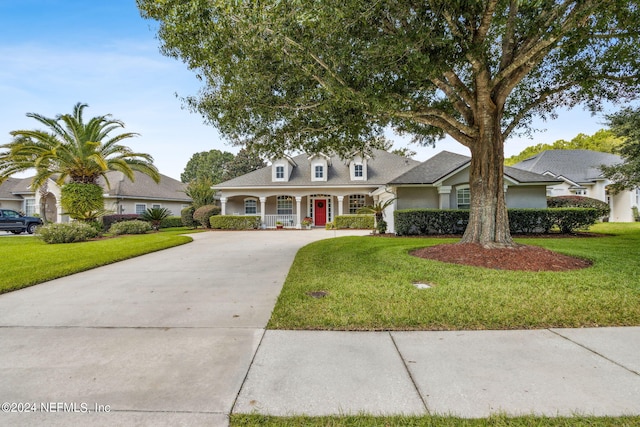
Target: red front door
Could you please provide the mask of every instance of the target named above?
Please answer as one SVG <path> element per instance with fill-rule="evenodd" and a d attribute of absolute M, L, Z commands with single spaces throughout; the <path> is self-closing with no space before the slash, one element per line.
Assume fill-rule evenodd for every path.
<path fill-rule="evenodd" d="M 325 226 L 327 218 L 327 213 L 326 200 L 322 199 L 316 199 L 314 202 L 314 220 L 315 218 L 314 224 L 317 226 Z"/>

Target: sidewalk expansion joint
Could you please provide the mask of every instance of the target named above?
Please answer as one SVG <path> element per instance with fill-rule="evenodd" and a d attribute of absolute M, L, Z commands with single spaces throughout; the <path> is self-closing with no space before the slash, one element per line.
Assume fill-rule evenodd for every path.
<path fill-rule="evenodd" d="M 242 380 L 241 385 L 238 390 L 237 394 L 235 396 L 229 412 L 227 415 L 229 416 L 234 413 L 234 410 L 237 403 L 239 397 L 243 389 L 244 388 L 250 372 L 253 365 L 258 352 L 260 349 L 265 336 L 267 331 L 266 327 L 262 329 L 262 334 L 259 341 L 254 353 L 252 357 L 247 370 Z"/>
<path fill-rule="evenodd" d="M 592 349 L 585 345 L 573 340 L 566 336 L 561 334 L 561 333 L 551 329 L 546 329 L 556 335 L 588 351 L 609 362 L 637 376 L 640 376 L 640 372 L 635 371 L 620 363 Z"/>
<path fill-rule="evenodd" d="M 426 401 L 421 392 L 404 358 L 395 340 L 391 331 L 388 332 L 388 333 L 395 348 L 401 360 L 410 379 L 412 384 L 422 403 L 427 414 L 431 414 L 431 412 Z"/>

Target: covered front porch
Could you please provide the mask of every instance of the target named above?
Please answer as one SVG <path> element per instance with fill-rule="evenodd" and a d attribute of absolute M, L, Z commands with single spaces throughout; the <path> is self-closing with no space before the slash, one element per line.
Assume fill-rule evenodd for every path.
<path fill-rule="evenodd" d="M 323 227 L 334 220 L 335 216 L 356 214 L 359 209 L 372 203 L 372 197 L 367 194 L 328 194 L 324 193 L 302 194 L 281 194 L 259 195 L 253 194 L 222 194 L 220 198 L 221 206 L 221 215 L 243 215 L 260 216 L 262 228 L 277 228 L 278 224 L 286 228 L 293 228 L 300 229 L 306 226 L 303 222 L 306 218 L 310 226 Z"/>

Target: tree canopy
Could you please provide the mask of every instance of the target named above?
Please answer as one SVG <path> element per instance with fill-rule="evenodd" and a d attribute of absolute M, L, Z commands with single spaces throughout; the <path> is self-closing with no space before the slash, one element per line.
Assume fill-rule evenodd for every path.
<path fill-rule="evenodd" d="M 613 184 L 609 186 L 609 190 L 616 193 L 622 190 L 628 190 L 636 187 L 640 187 L 640 107 L 635 108 L 626 108 L 616 113 L 607 116 L 608 123 L 613 133 L 618 137 L 624 139 L 623 144 L 615 151 L 623 157 L 623 163 L 609 167 L 605 166 L 602 167 L 603 175 L 612 180 Z"/>
<path fill-rule="evenodd" d="M 539 144 L 532 146 L 526 148 L 518 154 L 505 159 L 505 165 L 513 165 L 544 151 L 549 150 L 567 150 L 582 149 L 610 153 L 614 153 L 624 140 L 617 136 L 610 130 L 601 129 L 593 135 L 588 135 L 581 133 L 569 141 L 560 139 L 550 144 Z"/>
<path fill-rule="evenodd" d="M 289 151 L 348 153 L 366 148 L 366 143 L 389 127 L 412 135 L 418 143 L 431 144 L 446 133 L 470 149 L 472 156 L 470 171 L 471 205 L 470 221 L 462 241 L 492 246 L 513 245 L 509 232 L 502 172 L 504 157 L 503 141 L 515 132 L 527 132 L 533 117 L 552 118 L 557 107 L 571 107 L 583 103 L 593 111 L 598 111 L 602 100 L 621 102 L 638 96 L 640 0 L 431 0 L 427 1 L 365 0 L 279 0 L 255 2 L 216 0 L 136 0 L 143 16 L 158 20 L 162 53 L 181 59 L 206 83 L 199 95 L 188 98 L 187 103 L 232 140 L 251 141 L 254 148 L 273 156 Z"/>
<path fill-rule="evenodd" d="M 132 181 L 135 179 L 134 171 L 143 172 L 159 183 L 160 176 L 155 166 L 151 155 L 132 151 L 129 147 L 119 144 L 122 140 L 137 136 L 137 133 L 123 133 L 112 135 L 114 131 L 125 126 L 122 121 L 113 119 L 108 115 L 93 117 L 88 122 L 84 122 L 83 113 L 88 104 L 79 103 L 74 106 L 72 114 L 65 114 L 50 118 L 34 113 L 28 113 L 27 117 L 33 118 L 48 129 L 44 130 L 18 130 L 10 132 L 14 141 L 0 146 L 0 183 L 13 174 L 31 169 L 37 170 L 32 182 L 32 188 L 39 188 L 50 178 L 54 178 L 58 184 L 63 184 L 68 179 L 74 183 L 82 183 L 95 184 L 99 177 L 103 177 L 107 183 L 106 172 L 111 171 L 119 171 Z"/>
<path fill-rule="evenodd" d="M 223 175 L 223 180 L 229 180 L 264 167 L 267 166 L 265 162 L 258 154 L 251 150 L 244 148 L 242 148 L 226 166 L 226 169 Z"/>
<path fill-rule="evenodd" d="M 234 155 L 229 152 L 223 152 L 217 149 L 213 149 L 207 152 L 200 152 L 193 154 L 185 167 L 184 171 L 181 175 L 181 181 L 187 183 L 196 180 L 208 179 L 213 185 L 223 181 L 223 176 L 229 163 L 234 159 Z"/>

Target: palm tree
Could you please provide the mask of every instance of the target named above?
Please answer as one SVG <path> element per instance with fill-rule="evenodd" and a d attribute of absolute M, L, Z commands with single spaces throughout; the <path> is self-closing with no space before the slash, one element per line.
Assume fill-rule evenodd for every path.
<path fill-rule="evenodd" d="M 390 206 L 396 199 L 394 198 L 381 202 L 376 202 L 375 204 L 363 207 L 357 211 L 358 213 L 373 214 L 375 218 L 375 227 L 382 235 L 386 230 L 386 223 L 383 219 L 385 212 L 386 208 Z"/>
<path fill-rule="evenodd" d="M 148 209 L 140 216 L 140 219 L 144 221 L 150 222 L 154 230 L 158 231 L 163 220 L 171 216 L 171 212 L 167 208 L 157 207 Z"/>
<path fill-rule="evenodd" d="M 136 136 L 136 133 L 123 133 L 110 137 L 111 132 L 119 128 L 124 128 L 124 123 L 107 115 L 91 118 L 86 124 L 83 120 L 83 110 L 89 105 L 81 103 L 74 105 L 72 114 L 59 115 L 54 118 L 48 118 L 35 113 L 28 113 L 27 117 L 33 118 L 45 126 L 48 130 L 17 130 L 9 133 L 14 137 L 12 142 L 0 146 L 0 183 L 13 174 L 35 168 L 36 174 L 32 182 L 32 188 L 39 188 L 51 177 L 60 185 L 68 181 L 75 183 L 95 184 L 100 176 L 109 185 L 106 175 L 107 171 L 121 171 L 129 180 L 134 180 L 134 171 L 138 171 L 151 177 L 154 181 L 159 182 L 160 176 L 157 169 L 153 164 L 153 158 L 149 154 L 133 152 L 130 148 L 118 143 L 122 140 Z"/>

